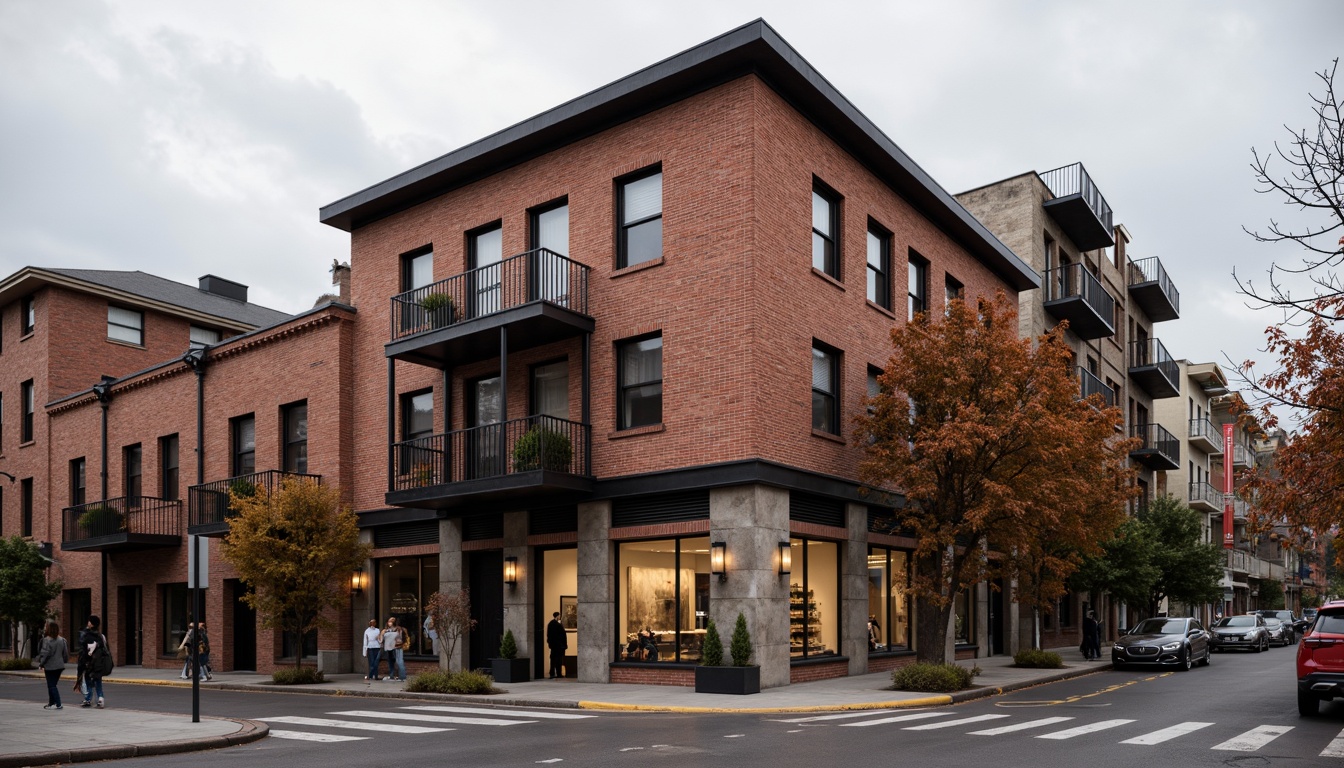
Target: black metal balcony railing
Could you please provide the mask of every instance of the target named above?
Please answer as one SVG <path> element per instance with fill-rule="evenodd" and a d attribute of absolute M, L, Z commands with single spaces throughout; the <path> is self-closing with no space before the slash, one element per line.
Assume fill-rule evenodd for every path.
<path fill-rule="evenodd" d="M 1132 340 L 1129 345 L 1129 373 L 1153 398 L 1171 397 L 1179 394 L 1179 366 L 1157 338 Z"/>
<path fill-rule="evenodd" d="M 135 544 L 154 545 L 167 545 L 182 539 L 181 501 L 142 496 L 113 498 L 83 504 L 63 509 L 62 548 L 71 549 L 93 549 L 134 548 Z"/>
<path fill-rule="evenodd" d="M 1152 321 L 1157 322 L 1179 318 L 1180 302 L 1180 295 L 1157 256 L 1130 261 L 1128 283 L 1132 295 Z"/>
<path fill-rule="evenodd" d="M 531 416 L 524 418 L 403 441 L 392 445 L 394 468 L 394 491 L 401 491 L 542 470 L 581 476 L 590 475 L 588 450 L 590 425 L 548 416 Z"/>
<path fill-rule="evenodd" d="M 227 520 L 236 513 L 230 508 L 229 491 L 245 496 L 252 495 L 262 488 L 271 493 L 279 486 L 285 477 L 291 477 L 308 479 L 321 484 L 322 475 L 293 473 L 277 470 L 268 470 L 238 476 L 189 487 L 188 492 L 189 518 L 189 532 L 195 535 L 221 534 L 227 531 Z"/>
<path fill-rule="evenodd" d="M 1223 494 L 1215 489 L 1211 483 L 1205 482 L 1190 482 L 1188 493 L 1188 503 L 1192 506 L 1198 506 L 1215 511 L 1223 509 Z"/>
<path fill-rule="evenodd" d="M 1188 439 L 1192 442 L 1201 443 L 1207 452 L 1213 455 L 1221 454 L 1223 437 L 1220 430 L 1207 418 L 1191 418 L 1188 423 Z"/>
<path fill-rule="evenodd" d="M 392 341 L 494 314 L 512 308 L 539 301 L 554 304 L 584 315 L 588 314 L 588 267 L 551 250 L 540 248 L 510 257 L 499 262 L 474 269 L 392 297 Z"/>
<path fill-rule="evenodd" d="M 1069 320 L 1071 330 L 1080 337 L 1088 340 L 1114 335 L 1115 300 L 1105 289 L 1099 280 L 1081 263 L 1063 265 L 1047 270 L 1044 287 L 1046 308 L 1058 318 Z"/>
<path fill-rule="evenodd" d="M 1131 429 L 1130 436 L 1139 438 L 1142 443 L 1129 454 L 1149 468 L 1170 470 L 1179 468 L 1179 440 L 1158 423 L 1134 425 Z"/>
<path fill-rule="evenodd" d="M 1045 202 L 1045 208 L 1054 212 L 1057 219 L 1080 249 L 1087 250 L 1113 245 L 1113 216 L 1111 208 L 1080 162 L 1039 174 L 1042 180 L 1056 199 Z"/>
<path fill-rule="evenodd" d="M 1115 405 L 1115 394 L 1112 388 L 1108 386 L 1086 368 L 1079 366 L 1080 392 L 1082 398 L 1086 398 L 1094 394 L 1100 395 L 1108 408 Z"/>

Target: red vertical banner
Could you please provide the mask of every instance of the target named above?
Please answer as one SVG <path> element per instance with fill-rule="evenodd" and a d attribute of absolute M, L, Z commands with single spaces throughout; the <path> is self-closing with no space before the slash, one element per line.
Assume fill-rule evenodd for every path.
<path fill-rule="evenodd" d="M 1223 546 L 1228 549 L 1234 548 L 1234 469 L 1233 443 L 1234 424 L 1228 423 L 1223 425 L 1223 455 L 1224 487 Z"/>

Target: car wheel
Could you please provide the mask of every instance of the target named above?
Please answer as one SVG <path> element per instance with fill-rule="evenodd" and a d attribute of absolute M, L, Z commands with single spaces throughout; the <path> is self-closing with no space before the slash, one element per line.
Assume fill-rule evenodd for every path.
<path fill-rule="evenodd" d="M 1187 645 L 1183 653 L 1180 667 L 1182 671 L 1188 671 L 1192 669 L 1194 665 L 1193 658 L 1193 650 Z"/>
<path fill-rule="evenodd" d="M 1319 706 L 1320 700 L 1316 697 L 1306 692 L 1299 690 L 1297 694 L 1298 707 L 1299 715 L 1303 717 L 1312 717 L 1319 714 Z"/>
<path fill-rule="evenodd" d="M 1260 653 L 1267 650 L 1267 644 L 1263 638 L 1261 638 L 1260 642 L 1255 646 L 1254 651 L 1256 653 Z"/>
<path fill-rule="evenodd" d="M 1206 650 L 1203 658 L 1201 662 L 1201 665 L 1206 667 L 1210 665 L 1211 661 L 1212 648 L 1207 648 L 1206 646 Z"/>

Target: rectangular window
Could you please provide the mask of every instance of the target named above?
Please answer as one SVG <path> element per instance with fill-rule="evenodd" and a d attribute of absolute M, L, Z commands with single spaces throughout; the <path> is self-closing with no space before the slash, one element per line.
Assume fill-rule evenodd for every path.
<path fill-rule="evenodd" d="M 433 283 L 433 249 L 428 249 L 402 255 L 401 284 L 401 290 L 404 292 L 427 286 Z"/>
<path fill-rule="evenodd" d="M 402 440 L 407 441 L 429 436 L 434 434 L 434 401 L 432 389 L 418 392 L 402 394 L 401 398 L 402 428 Z"/>
<path fill-rule="evenodd" d="M 567 360 L 543 365 L 534 366 L 531 371 L 531 394 L 532 400 L 530 413 L 536 415 L 545 415 L 563 419 L 569 419 L 568 386 L 568 365 Z"/>
<path fill-rule="evenodd" d="M 33 529 L 33 518 L 34 496 L 33 478 L 25 478 L 20 481 L 20 498 L 21 506 L 20 535 L 24 537 L 31 537 Z"/>
<path fill-rule="evenodd" d="M 399 399 L 401 438 L 402 442 L 419 441 L 401 447 L 398 458 L 400 475 L 413 474 L 417 487 L 437 484 L 442 481 L 443 461 L 442 446 L 436 446 L 432 440 L 427 439 L 434 435 L 434 399 L 432 389 L 402 394 Z"/>
<path fill-rule="evenodd" d="M 812 237 L 813 253 L 812 264 L 813 268 L 840 280 L 839 261 L 839 199 L 833 192 L 814 184 L 812 195 Z"/>
<path fill-rule="evenodd" d="M 35 297 L 30 295 L 22 299 L 20 320 L 21 324 L 21 337 L 26 336 L 34 332 L 35 328 Z"/>
<path fill-rule="evenodd" d="M 663 225 L 662 220 L 662 173 L 660 168 L 618 182 L 617 207 L 619 214 L 617 268 L 623 268 L 658 259 L 662 256 Z"/>
<path fill-rule="evenodd" d="M 694 662 L 700 659 L 708 618 L 711 576 L 710 565 L 710 542 L 708 537 L 699 537 L 620 543 L 617 572 L 623 574 L 619 589 L 616 647 L 618 660 L 633 661 Z M 732 629 L 721 630 L 723 640 L 727 640 Z"/>
<path fill-rule="evenodd" d="M 185 637 L 189 619 L 190 593 L 186 583 L 163 584 L 161 588 L 162 643 L 160 653 L 166 655 L 175 654 Z"/>
<path fill-rule="evenodd" d="M 283 461 L 285 471 L 302 474 L 306 474 L 308 470 L 307 421 L 307 408 L 306 401 L 282 407 L 282 415 L 284 430 Z"/>
<path fill-rule="evenodd" d="M 871 223 L 867 233 L 867 299 L 872 302 L 886 309 L 891 309 L 890 250 L 890 235 L 876 228 Z"/>
<path fill-rule="evenodd" d="M 964 286 L 957 280 L 949 274 L 945 274 L 945 302 L 949 305 L 956 300 L 964 300 Z"/>
<path fill-rule="evenodd" d="M 78 506 L 86 503 L 86 457 L 81 457 L 70 461 L 69 473 L 70 479 L 70 506 Z"/>
<path fill-rule="evenodd" d="M 911 601 L 908 577 L 908 552 L 880 547 L 870 547 L 868 557 L 869 607 L 869 652 L 878 652 L 909 649 L 911 636 Z"/>
<path fill-rule="evenodd" d="M 142 494 L 142 449 L 140 444 L 126 446 L 123 450 L 124 488 L 124 494 L 128 499 L 128 504 L 133 506 L 137 504 L 139 498 Z"/>
<path fill-rule="evenodd" d="M 569 209 L 566 202 L 531 211 L 531 247 L 536 252 L 532 269 L 534 274 L 530 292 L 532 297 L 554 302 L 564 306 L 570 306 L 570 263 L 565 259 L 569 252 Z"/>
<path fill-rule="evenodd" d="M 159 438 L 160 472 L 160 486 L 159 490 L 161 498 L 172 500 L 180 499 L 179 470 L 179 436 L 175 434 Z"/>
<path fill-rule="evenodd" d="M 143 314 L 138 311 L 108 305 L 108 327 L 107 334 L 109 339 L 139 345 L 143 345 Z"/>
<path fill-rule="evenodd" d="M 318 631 L 315 629 L 304 635 L 302 647 L 303 658 L 315 658 L 317 654 Z M 281 658 L 294 659 L 295 645 L 293 632 L 282 632 Z M 414 628 L 408 627 L 406 631 L 410 632 Z"/>
<path fill-rule="evenodd" d="M 840 638 L 839 628 L 840 608 L 838 545 L 834 542 L 821 541 L 791 537 L 790 543 L 793 567 L 790 586 L 790 657 L 803 658 L 833 655 L 838 653 Z"/>
<path fill-rule="evenodd" d="M 193 349 L 200 348 L 218 343 L 221 339 L 221 333 L 217 330 L 190 325 L 189 347 Z"/>
<path fill-rule="evenodd" d="M 380 627 L 384 625 L 388 617 L 395 617 L 399 626 L 408 631 L 411 648 L 406 653 L 411 656 L 434 656 L 434 651 L 430 638 L 424 635 L 423 627 L 429 598 L 439 590 L 439 555 L 420 557 L 404 557 L 375 561 L 377 603 L 375 613 L 380 619 Z M 287 653 L 292 656 L 292 649 Z"/>
<path fill-rule="evenodd" d="M 503 250 L 502 227 L 497 223 L 468 234 L 468 256 L 471 269 L 470 279 L 474 304 L 472 310 L 474 316 L 478 317 L 494 313 L 503 308 L 501 293 Z"/>
<path fill-rule="evenodd" d="M 662 423 L 663 377 L 663 341 L 661 334 L 617 343 L 618 379 L 618 429 L 628 429 Z"/>
<path fill-rule="evenodd" d="M 26 443 L 34 440 L 34 425 L 35 403 L 34 381 L 30 379 L 22 383 L 20 391 L 21 409 L 21 442 Z"/>
<path fill-rule="evenodd" d="M 812 429 L 838 435 L 840 431 L 839 414 L 839 352 L 814 341 L 812 348 Z"/>
<path fill-rule="evenodd" d="M 231 472 L 233 477 L 255 474 L 256 470 L 255 451 L 255 417 L 251 414 L 231 419 Z"/>
<path fill-rule="evenodd" d="M 953 604 L 954 612 L 954 643 L 959 644 L 970 644 L 974 635 L 974 618 L 972 596 L 970 592 L 962 591 L 955 596 Z"/>
<path fill-rule="evenodd" d="M 913 320 L 916 314 L 927 310 L 928 281 L 928 262 L 911 251 L 909 259 L 908 292 L 909 299 L 908 320 Z"/>

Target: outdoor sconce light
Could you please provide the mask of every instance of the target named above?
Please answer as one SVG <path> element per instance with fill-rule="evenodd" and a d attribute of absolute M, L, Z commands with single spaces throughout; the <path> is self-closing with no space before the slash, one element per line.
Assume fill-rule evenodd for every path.
<path fill-rule="evenodd" d="M 779 553 L 779 575 L 789 575 L 791 572 L 791 547 L 788 541 L 783 541 L 778 543 Z"/>
<path fill-rule="evenodd" d="M 717 575 L 720 582 L 726 581 L 726 543 L 722 542 L 714 542 L 711 544 L 710 561 L 710 566 L 712 574 Z"/>
<path fill-rule="evenodd" d="M 358 568 L 352 573 L 350 585 L 352 595 L 357 596 L 362 595 L 366 582 L 366 576 L 362 568 Z"/>
<path fill-rule="evenodd" d="M 503 577 L 504 583 L 511 587 L 515 587 L 517 583 L 518 565 L 518 558 L 513 556 L 504 557 L 504 566 Z"/>

